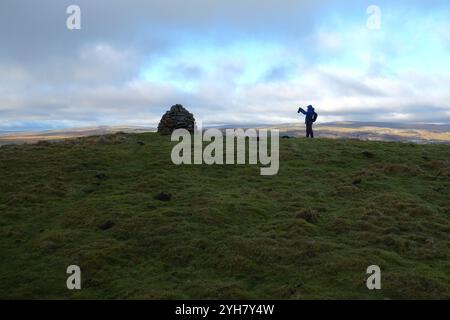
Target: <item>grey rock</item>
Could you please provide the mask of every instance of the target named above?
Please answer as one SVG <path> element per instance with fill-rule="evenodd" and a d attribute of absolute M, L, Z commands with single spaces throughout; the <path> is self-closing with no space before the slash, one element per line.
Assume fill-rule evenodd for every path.
<path fill-rule="evenodd" d="M 369 158 L 374 158 L 375 156 L 372 152 L 368 151 L 363 151 L 362 154 L 364 157 Z"/>
<path fill-rule="evenodd" d="M 154 197 L 154 199 L 161 201 L 170 201 L 172 199 L 172 195 L 169 193 L 161 192 L 157 194 Z"/>
<path fill-rule="evenodd" d="M 158 126 L 158 133 L 165 135 L 170 135 L 174 130 L 179 129 L 185 129 L 192 133 L 195 128 L 195 119 L 192 113 L 191 113 L 181 105 L 178 104 L 171 107 L 171 109 L 164 114 Z"/>
<path fill-rule="evenodd" d="M 97 227 L 101 230 L 107 230 L 111 228 L 115 225 L 113 221 L 109 220 L 103 223 L 98 225 Z"/>

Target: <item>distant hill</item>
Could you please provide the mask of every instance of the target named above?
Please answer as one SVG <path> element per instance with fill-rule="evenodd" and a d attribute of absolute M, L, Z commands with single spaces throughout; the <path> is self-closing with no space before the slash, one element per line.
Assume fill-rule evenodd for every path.
<path fill-rule="evenodd" d="M 450 144 L 450 124 L 436 125 L 438 124 L 418 124 L 396 123 L 362 122 L 333 122 L 318 124 L 315 127 L 315 133 L 316 137 L 331 138 L 347 138 L 363 140 L 391 141 L 404 142 L 427 143 L 439 143 Z M 304 136 L 304 124 L 295 123 L 293 124 L 286 124 L 271 126 L 269 127 L 278 128 L 285 134 L 299 137 Z"/>
<path fill-rule="evenodd" d="M 450 132 L 450 124 L 436 124 L 414 123 L 400 123 L 378 122 L 355 122 L 347 121 L 345 122 L 331 122 L 323 124 L 326 126 L 331 126 L 352 128 L 367 127 L 387 128 L 398 129 L 411 129 L 432 131 L 441 132 Z"/>
<path fill-rule="evenodd" d="M 86 127 L 55 130 L 43 131 L 35 131 L 29 132 L 25 131 L 21 132 L 8 132 L 0 133 L 0 144 L 23 143 L 35 143 L 39 141 L 54 141 L 72 138 L 107 134 L 121 132 L 132 133 L 157 131 L 156 129 L 151 127 L 116 126 L 99 126 L 97 127 Z"/>
<path fill-rule="evenodd" d="M 174 165 L 169 158 L 173 144 L 169 137 L 151 133 L 118 133 L 25 145 L 8 145 L 0 147 L 0 299 L 213 299 L 450 299 L 450 147 L 446 145 L 428 145 L 340 139 L 307 139 L 285 138 L 280 140 L 280 169 L 278 175 L 267 177 L 260 175 L 259 165 Z M 82 273 L 82 290 L 66 290 L 66 267 L 74 264 L 80 266 Z M 368 290 L 365 283 L 367 267 L 371 265 L 380 265 L 382 290 Z"/>
<path fill-rule="evenodd" d="M 364 140 L 394 141 L 403 142 L 428 143 L 439 143 L 450 144 L 450 124 L 439 125 L 435 124 L 382 123 L 380 122 L 331 122 L 329 123 L 322 123 L 315 126 L 316 137 L 331 138 L 350 138 Z M 17 143 L 34 143 L 41 140 L 58 140 L 70 138 L 97 135 L 120 132 L 132 133 L 147 132 L 154 132 L 157 128 L 149 127 L 115 126 L 102 126 L 98 127 L 79 128 L 59 130 L 35 132 L 18 132 L 0 133 L 0 144 Z M 227 125 L 205 126 L 205 128 L 212 127 L 221 129 L 228 128 L 279 128 L 282 134 L 297 137 L 304 136 L 304 124 L 301 122 L 295 123 L 274 125 L 256 124 L 249 124 L 241 126 L 237 125 Z"/>

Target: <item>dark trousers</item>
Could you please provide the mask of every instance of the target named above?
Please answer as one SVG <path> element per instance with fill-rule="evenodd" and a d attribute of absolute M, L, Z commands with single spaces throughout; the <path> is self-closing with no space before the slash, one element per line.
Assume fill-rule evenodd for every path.
<path fill-rule="evenodd" d="M 314 135 L 312 127 L 313 123 L 311 122 L 307 122 L 306 125 L 306 137 L 309 138 L 309 137 L 314 138 Z"/>

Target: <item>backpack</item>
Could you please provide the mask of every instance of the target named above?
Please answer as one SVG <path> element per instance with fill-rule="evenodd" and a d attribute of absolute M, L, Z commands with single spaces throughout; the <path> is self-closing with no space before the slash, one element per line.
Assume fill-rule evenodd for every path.
<path fill-rule="evenodd" d="M 313 121 L 311 122 L 316 122 L 318 115 L 315 111 L 314 113 L 311 120 Z"/>

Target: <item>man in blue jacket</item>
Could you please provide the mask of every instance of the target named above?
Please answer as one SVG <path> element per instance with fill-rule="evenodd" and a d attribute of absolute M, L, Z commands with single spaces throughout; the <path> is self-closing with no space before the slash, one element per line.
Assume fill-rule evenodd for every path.
<path fill-rule="evenodd" d="M 312 127 L 313 123 L 317 120 L 317 113 L 316 113 L 314 108 L 310 105 L 307 107 L 307 111 L 303 110 L 301 107 L 298 109 L 298 113 L 301 113 L 305 115 L 306 133 L 306 137 L 309 138 L 309 137 L 314 138 L 314 135 Z"/>

